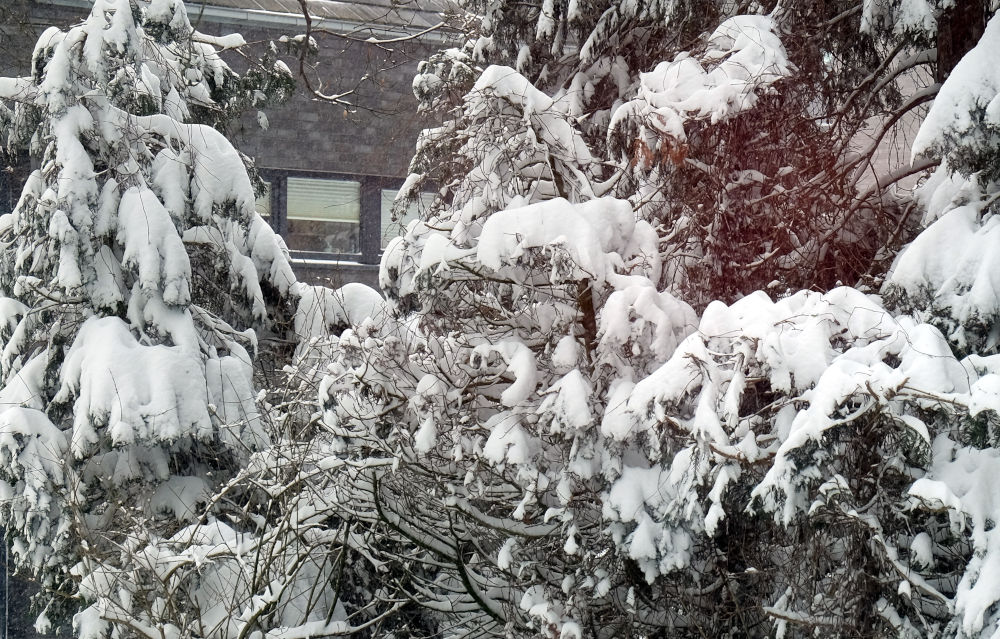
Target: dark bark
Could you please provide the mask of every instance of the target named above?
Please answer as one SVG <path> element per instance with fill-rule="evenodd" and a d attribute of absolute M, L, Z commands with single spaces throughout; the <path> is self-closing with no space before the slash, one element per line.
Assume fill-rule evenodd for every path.
<path fill-rule="evenodd" d="M 588 278 L 578 281 L 577 288 L 577 300 L 581 315 L 581 321 L 584 331 L 584 339 L 588 359 L 592 361 L 592 350 L 596 345 L 598 328 L 597 327 L 596 312 L 593 297 L 591 282 Z"/>
<path fill-rule="evenodd" d="M 960 59 L 979 41 L 985 30 L 987 12 L 984 0 L 956 0 L 955 5 L 944 11 L 939 19 L 937 41 L 937 59 L 936 82 L 942 82 L 946 79 Z"/>

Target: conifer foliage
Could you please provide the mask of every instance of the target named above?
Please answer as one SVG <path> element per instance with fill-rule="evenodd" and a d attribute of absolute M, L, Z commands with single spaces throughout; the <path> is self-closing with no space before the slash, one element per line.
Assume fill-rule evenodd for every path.
<path fill-rule="evenodd" d="M 216 128 L 248 105 L 262 106 L 287 94 L 293 80 L 285 67 L 266 56 L 250 74 L 240 78 L 219 58 L 219 49 L 244 46 L 240 36 L 210 37 L 193 30 L 181 0 L 97 0 L 85 22 L 68 29 L 48 28 L 37 41 L 29 77 L 0 79 L 4 130 L 9 146 L 28 148 L 36 166 L 13 213 L 0 217 L 0 298 L 3 350 L 0 359 L 0 467 L 3 516 L 15 566 L 41 583 L 39 628 L 73 613 L 80 636 L 97 637 L 114 622 L 119 632 L 173 636 L 179 628 L 166 620 L 192 619 L 192 611 L 172 617 L 165 611 L 206 598 L 204 583 L 167 583 L 155 549 L 192 542 L 182 529 L 200 521 L 208 530 L 227 507 L 210 499 L 251 453 L 270 443 L 257 408 L 253 377 L 257 329 L 268 329 L 268 308 L 288 297 L 294 281 L 280 241 L 255 212 L 251 166 Z M 210 605 L 197 623 L 211 626 Z"/>
<path fill-rule="evenodd" d="M 422 133 L 399 204 L 428 187 L 439 196 L 384 252 L 379 276 L 386 298 L 357 284 L 336 291 L 294 284 L 279 242 L 255 214 L 246 164 L 213 125 L 288 83 L 283 69 L 266 58 L 261 72 L 238 78 L 218 59 L 217 48 L 241 45 L 237 37 L 213 38 L 192 31 L 179 0 L 100 0 L 84 25 L 42 36 L 31 77 L 0 80 L 11 144 L 29 145 L 39 161 L 15 212 L 1 219 L 0 495 L 16 560 L 44 582 L 49 617 L 66 601 L 82 637 L 590 637 L 983 637 L 1000 633 L 998 510 L 992 482 L 1000 468 L 999 284 L 995 254 L 1000 25 L 991 2 L 966 12 L 947 0 L 716 2 L 712 0 L 465 2 L 467 44 L 432 55 L 419 69 L 413 92 L 440 124 Z M 251 381 L 257 335 L 291 299 L 298 303 L 291 325 L 299 337 L 285 387 L 258 397 Z M 881 140 L 914 113 L 921 117 L 911 160 L 866 181 Z M 914 194 L 890 190 L 902 177 L 934 168 Z M 956 63 L 954 46 L 962 32 L 975 35 Z"/>
<path fill-rule="evenodd" d="M 988 485 L 995 457 L 995 338 L 997 290 L 992 255 L 994 65 L 988 63 L 997 17 L 942 84 L 918 88 L 898 80 L 933 63 L 938 24 L 954 27 L 952 3 L 906 2 L 824 3 L 467 3 L 480 14 L 466 46 L 441 52 L 423 64 L 413 86 L 425 109 L 443 118 L 420 138 L 408 188 L 434 183 L 441 195 L 433 210 L 387 248 L 381 269 L 394 321 L 362 323 L 341 334 L 323 392 L 324 422 L 358 466 L 369 465 L 362 485 L 380 516 L 371 525 L 404 578 L 398 582 L 449 632 L 552 637 L 714 636 L 973 637 L 996 633 L 998 600 L 992 577 L 994 508 Z M 861 181 L 881 138 L 905 115 L 932 100 L 909 165 L 892 166 L 870 186 Z M 884 187 L 944 160 L 913 200 L 895 200 Z M 875 117 L 875 141 L 860 134 Z"/>

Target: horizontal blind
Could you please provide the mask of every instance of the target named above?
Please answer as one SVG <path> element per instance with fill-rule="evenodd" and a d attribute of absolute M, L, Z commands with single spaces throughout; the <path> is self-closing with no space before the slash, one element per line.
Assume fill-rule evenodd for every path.
<path fill-rule="evenodd" d="M 309 178 L 288 177 L 287 182 L 287 218 L 292 219 L 318 221 L 330 221 L 358 223 L 360 211 L 360 183 L 355 181 Z"/>

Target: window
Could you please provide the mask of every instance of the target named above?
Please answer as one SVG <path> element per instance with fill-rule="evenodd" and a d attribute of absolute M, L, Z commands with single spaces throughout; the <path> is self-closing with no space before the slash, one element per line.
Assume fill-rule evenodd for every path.
<path fill-rule="evenodd" d="M 362 265 L 377 265 L 388 242 L 402 234 L 408 224 L 429 209 L 436 197 L 436 193 L 421 193 L 419 201 L 412 203 L 403 219 L 392 222 L 392 203 L 404 181 L 398 178 L 266 168 L 261 170 L 267 193 L 257 200 L 257 210 L 284 239 L 286 245 L 297 259 L 355 262 Z"/>
<path fill-rule="evenodd" d="M 264 193 L 256 199 L 256 211 L 267 221 L 269 222 L 272 214 L 271 209 L 271 182 L 264 181 L 265 189 Z"/>
<path fill-rule="evenodd" d="M 393 202 L 399 191 L 394 189 L 381 189 L 381 246 L 383 250 L 392 239 L 403 234 L 410 221 L 418 218 L 420 214 L 426 212 L 434 201 L 435 193 L 421 193 L 418 201 L 411 202 L 405 215 L 397 221 L 392 221 L 392 208 Z"/>
<path fill-rule="evenodd" d="M 356 254 L 360 252 L 360 216 L 361 184 L 355 181 L 313 178 L 287 177 L 286 200 L 287 229 L 285 236 L 288 247 L 293 250 L 332 253 L 351 253 Z"/>

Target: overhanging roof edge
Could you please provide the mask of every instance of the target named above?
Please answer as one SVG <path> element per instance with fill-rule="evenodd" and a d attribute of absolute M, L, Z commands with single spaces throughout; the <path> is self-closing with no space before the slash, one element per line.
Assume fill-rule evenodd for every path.
<path fill-rule="evenodd" d="M 299 14 L 284 13 L 253 9 L 248 9 L 216 6 L 206 3 L 185 1 L 192 24 L 200 19 L 215 23 L 240 24 L 264 27 L 305 27 L 305 18 Z M 392 38 L 407 35 L 414 35 L 417 39 L 443 43 L 454 43 L 457 38 L 455 32 L 443 29 L 428 31 L 424 29 L 407 25 L 390 25 L 349 21 L 345 20 L 313 16 L 311 21 L 313 28 L 321 28 L 336 32 L 351 33 L 362 31 L 376 37 Z M 36 0 L 41 4 L 88 10 L 93 6 L 92 0 Z"/>

